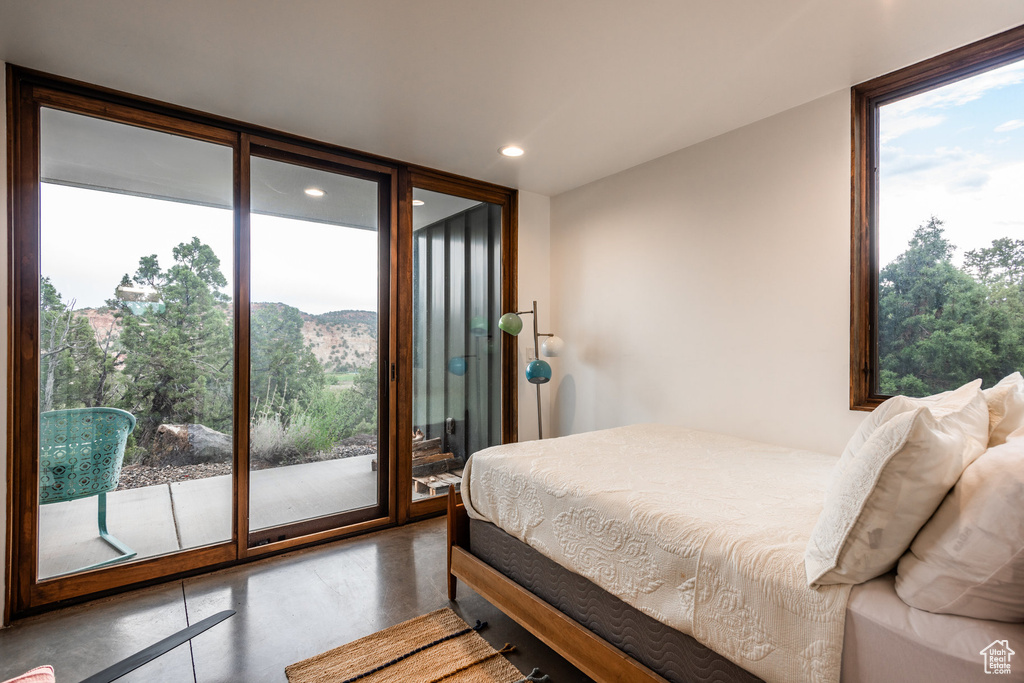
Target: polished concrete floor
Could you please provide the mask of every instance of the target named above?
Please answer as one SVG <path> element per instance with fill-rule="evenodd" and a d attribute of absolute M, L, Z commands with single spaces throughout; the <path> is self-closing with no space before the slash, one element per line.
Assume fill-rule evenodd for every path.
<path fill-rule="evenodd" d="M 212 573 L 21 620 L 0 632 L 0 681 L 43 663 L 54 665 L 59 683 L 74 683 L 198 620 L 225 609 L 236 609 L 238 614 L 151 663 L 118 680 L 142 682 L 284 682 L 287 665 L 438 608 L 451 605 L 469 624 L 480 618 L 490 624 L 481 634 L 497 648 L 508 641 L 518 648 L 507 658 L 524 673 L 537 666 L 556 683 L 585 683 L 590 680 L 522 628 L 463 585 L 456 603 L 447 602 L 445 579 L 445 525 L 442 517 Z"/>

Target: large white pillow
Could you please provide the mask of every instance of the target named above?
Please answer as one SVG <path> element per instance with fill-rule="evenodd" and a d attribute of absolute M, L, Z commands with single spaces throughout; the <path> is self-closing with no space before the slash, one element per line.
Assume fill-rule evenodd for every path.
<path fill-rule="evenodd" d="M 990 417 L 989 438 L 988 444 L 989 448 L 1005 443 L 1008 435 L 1024 426 L 1024 379 L 1018 371 L 1006 377 L 997 384 L 983 391 L 989 406 Z"/>
<path fill-rule="evenodd" d="M 1024 621 L 1024 428 L 1010 434 L 1005 443 L 991 448 L 966 469 L 959 481 L 914 540 L 909 551 L 899 561 L 896 583 L 897 595 L 910 606 L 929 611 L 1002 621 Z"/>
<path fill-rule="evenodd" d="M 866 440 L 858 431 L 837 465 L 837 472 L 826 492 L 824 508 L 814 528 L 805 553 L 805 566 L 809 584 L 860 583 L 891 570 L 913 539 L 956 482 L 965 468 L 986 449 L 989 423 L 987 404 L 978 380 L 956 390 L 925 399 L 896 397 L 877 409 L 893 402 Z"/>

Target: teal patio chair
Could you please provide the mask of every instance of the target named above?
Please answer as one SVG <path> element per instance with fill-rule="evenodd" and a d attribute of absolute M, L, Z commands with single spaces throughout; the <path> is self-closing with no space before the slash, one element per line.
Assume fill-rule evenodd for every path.
<path fill-rule="evenodd" d="M 98 525 L 100 537 L 119 553 L 118 557 L 82 568 L 83 571 L 121 562 L 134 557 L 137 553 L 108 532 L 106 520 L 106 492 L 116 490 L 122 466 L 127 437 L 135 429 L 136 419 L 130 412 L 112 408 L 86 408 L 45 412 L 40 415 L 40 483 L 39 498 L 40 506 L 98 495 Z"/>

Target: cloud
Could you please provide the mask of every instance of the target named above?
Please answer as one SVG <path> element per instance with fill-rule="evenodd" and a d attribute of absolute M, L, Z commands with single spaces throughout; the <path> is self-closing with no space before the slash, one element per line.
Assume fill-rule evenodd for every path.
<path fill-rule="evenodd" d="M 911 184 L 922 183 L 942 189 L 945 193 L 961 193 L 981 190 L 988 182 L 995 164 L 989 156 L 958 147 L 948 148 L 944 147 L 936 148 L 934 152 L 919 154 L 908 154 L 901 148 L 883 148 L 880 167 L 884 192 L 894 184 L 907 183 Z"/>
<path fill-rule="evenodd" d="M 936 164 L 927 170 L 882 179 L 882 195 L 880 203 L 880 264 L 888 263 L 905 249 L 915 227 L 934 215 L 945 221 L 946 235 L 958 248 L 959 255 L 968 250 L 990 246 L 992 240 L 1001 237 L 1024 239 L 1024 222 L 1020 217 L 1019 189 L 1024 182 L 1024 162 L 992 164 L 982 155 L 967 154 L 962 161 Z"/>
<path fill-rule="evenodd" d="M 1019 128 L 1024 127 L 1024 120 L 1018 119 L 1014 119 L 1005 122 L 995 127 L 994 132 L 1000 133 L 1014 130 Z"/>
<path fill-rule="evenodd" d="M 969 192 L 983 188 L 989 182 L 991 175 L 987 172 L 979 170 L 970 170 L 959 175 L 948 182 L 949 189 L 956 192 Z"/>
<path fill-rule="evenodd" d="M 905 113 L 896 112 L 883 108 L 882 110 L 880 143 L 886 144 L 910 132 L 937 126 L 945 121 L 945 117 L 933 114 L 924 114 L 911 112 Z"/>
<path fill-rule="evenodd" d="M 978 99 L 990 91 L 1024 82 L 1024 61 L 1012 64 L 882 106 L 882 143 L 889 142 L 909 132 L 938 125 L 945 119 L 936 111 L 963 105 Z M 1024 126 L 1024 121 L 1004 122 L 996 131 L 1004 132 L 1001 128 L 1012 123 L 1017 123 L 1014 128 Z"/>
<path fill-rule="evenodd" d="M 890 147 L 883 147 L 881 157 L 881 170 L 884 177 L 894 177 L 907 174 L 915 174 L 947 166 L 962 166 L 969 161 L 979 161 L 960 148 L 937 148 L 934 152 L 925 154 L 908 154 L 902 148 Z"/>
<path fill-rule="evenodd" d="M 901 101 L 891 106 L 903 105 L 909 110 L 925 107 L 943 108 L 962 105 L 977 100 L 989 91 L 1024 82 L 1024 62 L 1016 62 L 921 94 Z"/>

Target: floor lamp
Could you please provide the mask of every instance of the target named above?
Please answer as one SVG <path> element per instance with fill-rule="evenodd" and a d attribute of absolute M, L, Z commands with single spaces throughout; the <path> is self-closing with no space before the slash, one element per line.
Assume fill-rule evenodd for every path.
<path fill-rule="evenodd" d="M 550 381 L 552 374 L 551 366 L 539 357 L 541 353 L 548 357 L 557 357 L 565 346 L 563 340 L 551 333 L 538 333 L 538 310 L 537 301 L 533 301 L 532 309 L 526 311 L 508 312 L 502 315 L 497 325 L 503 332 L 517 337 L 524 327 L 520 315 L 531 314 L 533 317 L 533 329 L 534 347 L 537 357 L 528 364 L 525 373 L 528 382 L 536 385 L 537 397 L 538 437 L 542 439 L 543 433 L 540 385 Z M 538 342 L 540 337 L 546 337 L 543 343 Z"/>

